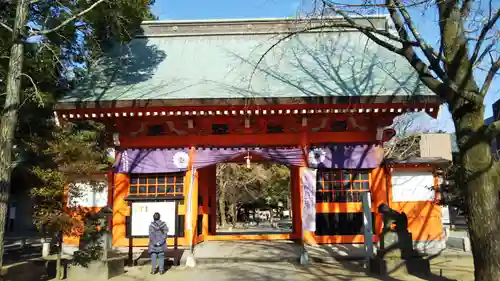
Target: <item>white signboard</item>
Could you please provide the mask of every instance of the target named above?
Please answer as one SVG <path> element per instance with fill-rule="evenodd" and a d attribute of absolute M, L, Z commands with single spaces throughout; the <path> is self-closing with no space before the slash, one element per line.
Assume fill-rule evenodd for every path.
<path fill-rule="evenodd" d="M 70 185 L 69 188 L 68 205 L 71 207 L 75 206 L 84 207 L 104 207 L 108 205 L 108 190 L 107 183 L 103 181 L 104 182 L 96 183 L 96 185 L 100 185 L 99 187 L 90 185 L 91 184 L 81 182 Z"/>
<path fill-rule="evenodd" d="M 133 202 L 131 208 L 131 236 L 149 236 L 149 225 L 153 220 L 153 216 L 156 211 L 160 214 L 160 220 L 164 221 L 168 228 L 168 235 L 173 236 L 175 233 L 176 212 L 175 211 L 175 201 L 169 201 L 165 202 Z"/>
<path fill-rule="evenodd" d="M 435 199 L 434 178 L 433 174 L 429 172 L 411 172 L 407 171 L 403 172 L 392 172 L 392 202 L 405 202 L 428 201 L 432 201 Z"/>

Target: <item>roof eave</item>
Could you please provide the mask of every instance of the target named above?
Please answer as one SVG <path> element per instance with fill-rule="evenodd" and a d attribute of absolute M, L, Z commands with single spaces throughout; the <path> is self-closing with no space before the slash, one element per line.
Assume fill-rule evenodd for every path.
<path fill-rule="evenodd" d="M 56 105 L 56 110 L 66 110 L 88 108 L 112 109 L 113 108 L 135 108 L 171 106 L 237 106 L 241 105 L 252 106 L 281 105 L 340 105 L 363 104 L 419 104 L 423 104 L 430 107 L 436 107 L 441 103 L 438 97 L 434 95 L 416 95 L 414 96 L 325 96 L 303 97 L 265 97 L 243 98 L 221 98 L 199 99 L 153 99 L 119 100 L 69 101 L 71 102 L 61 102 Z"/>
<path fill-rule="evenodd" d="M 394 159 L 390 158 L 384 160 L 384 164 L 389 167 L 394 167 L 415 166 L 419 167 L 424 166 L 430 166 L 443 168 L 448 166 L 452 164 L 452 161 L 444 158 L 438 157 L 413 157 L 406 159 Z"/>

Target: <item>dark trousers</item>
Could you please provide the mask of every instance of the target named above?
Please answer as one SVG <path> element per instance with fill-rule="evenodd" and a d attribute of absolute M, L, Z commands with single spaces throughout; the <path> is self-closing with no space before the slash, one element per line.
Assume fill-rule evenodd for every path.
<path fill-rule="evenodd" d="M 158 264 L 159 270 L 160 272 L 164 271 L 165 258 L 164 260 L 165 255 L 164 252 L 160 252 L 158 253 L 151 253 L 151 258 L 152 270 L 155 271 L 157 267 L 157 261 L 158 259 Z"/>

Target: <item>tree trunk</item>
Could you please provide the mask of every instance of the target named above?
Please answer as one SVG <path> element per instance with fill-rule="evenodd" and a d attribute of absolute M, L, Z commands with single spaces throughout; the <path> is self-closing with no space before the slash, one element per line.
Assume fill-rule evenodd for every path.
<path fill-rule="evenodd" d="M 467 192 L 468 196 L 467 200 L 468 212 L 467 223 L 469 230 L 472 251 L 474 259 L 475 275 L 475 281 L 493 281 L 500 280 L 500 248 L 499 197 L 497 187 L 490 176 L 486 174 L 481 174 L 474 180 L 470 180 L 467 186 Z"/>
<path fill-rule="evenodd" d="M 232 203 L 230 205 L 231 216 L 232 222 L 232 226 L 233 228 L 236 227 L 237 219 L 236 204 Z"/>
<path fill-rule="evenodd" d="M 10 189 L 10 182 L 12 163 L 12 152 L 13 142 L 17 121 L 18 109 L 20 105 L 21 79 L 23 62 L 24 44 L 22 36 L 22 32 L 26 24 L 28 8 L 28 0 L 20 0 L 17 2 L 16 15 L 12 36 L 13 44 L 10 51 L 9 67 L 7 77 L 7 84 L 5 104 L 2 113 L 0 125 L 0 271 L 3 262 L 5 226 Z"/>
<path fill-rule="evenodd" d="M 461 168 L 458 172 L 460 177 L 459 183 L 466 192 L 466 200 L 467 222 L 470 237 L 475 269 L 475 281 L 493 281 L 500 280 L 500 218 L 499 214 L 500 208 L 500 199 L 499 195 L 500 175 L 491 166 L 495 163 L 492 157 L 490 142 L 484 136 L 474 137 L 483 125 L 484 109 L 474 111 L 470 110 L 464 114 L 454 117 L 458 142 L 462 143 L 471 142 L 470 146 L 461 146 L 459 164 Z"/>
<path fill-rule="evenodd" d="M 220 223 L 221 227 L 225 227 L 226 225 L 226 212 L 225 207 L 226 209 L 224 192 L 220 192 L 220 195 L 218 199 L 219 201 L 219 205 Z"/>

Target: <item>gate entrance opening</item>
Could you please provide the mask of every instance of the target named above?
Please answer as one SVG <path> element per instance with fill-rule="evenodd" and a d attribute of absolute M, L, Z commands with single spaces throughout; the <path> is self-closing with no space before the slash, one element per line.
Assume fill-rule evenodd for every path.
<path fill-rule="evenodd" d="M 216 205 L 216 218 L 217 222 L 216 235 L 266 234 L 289 234 L 293 232 L 292 211 L 292 201 L 290 187 L 290 168 L 284 165 L 269 163 L 252 163 L 250 160 L 248 164 L 236 163 L 226 163 L 218 164 L 216 168 L 217 183 L 216 188 L 217 207 Z"/>

